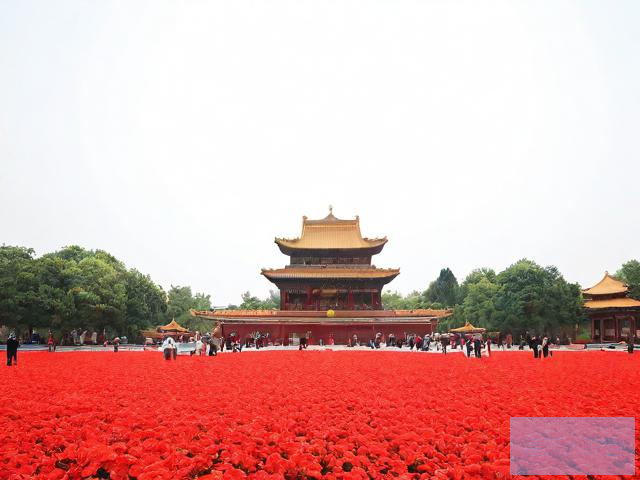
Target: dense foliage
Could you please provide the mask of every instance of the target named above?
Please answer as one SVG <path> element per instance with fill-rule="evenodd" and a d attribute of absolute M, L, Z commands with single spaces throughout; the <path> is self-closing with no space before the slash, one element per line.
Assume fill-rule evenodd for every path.
<path fill-rule="evenodd" d="M 424 291 L 415 291 L 405 296 L 397 292 L 386 291 L 382 297 L 385 308 L 396 309 L 437 308 L 454 308 L 454 315 L 440 322 L 440 330 L 444 331 L 453 326 L 462 326 L 466 321 L 489 330 L 518 335 L 529 331 L 533 333 L 578 337 L 585 327 L 585 319 L 582 307 L 581 287 L 577 284 L 568 283 L 554 266 L 543 267 L 528 259 L 522 259 L 499 273 L 487 268 L 474 269 L 460 285 L 449 268 L 442 269 L 437 279 Z M 630 259 L 615 275 L 629 284 L 631 295 L 640 299 L 640 262 Z"/>
<path fill-rule="evenodd" d="M 19 247 L 1 246 L 0 251 L 0 324 L 25 334 L 35 329 L 51 329 L 57 333 L 78 329 L 102 332 L 106 331 L 108 335 L 137 335 L 139 329 L 164 320 L 166 308 L 165 292 L 148 277 L 134 269 L 127 269 L 122 262 L 106 252 L 99 250 L 87 250 L 77 246 L 71 246 L 36 258 L 32 249 Z"/>
<path fill-rule="evenodd" d="M 630 288 L 630 296 L 636 299 L 640 300 L 640 262 L 637 260 L 630 260 L 622 265 L 615 276 L 626 282 Z"/>

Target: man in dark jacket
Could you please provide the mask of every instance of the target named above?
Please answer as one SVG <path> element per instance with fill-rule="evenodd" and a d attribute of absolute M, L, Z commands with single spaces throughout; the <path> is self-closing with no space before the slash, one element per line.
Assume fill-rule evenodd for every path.
<path fill-rule="evenodd" d="M 7 343 L 7 366 L 12 366 L 13 361 L 13 365 L 17 365 L 17 353 L 19 342 L 17 341 L 15 333 L 12 332 L 9 336 Z"/>
<path fill-rule="evenodd" d="M 475 357 L 477 358 L 481 358 L 481 351 L 482 343 L 480 339 L 481 338 L 476 337 L 473 342 L 474 348 Z"/>

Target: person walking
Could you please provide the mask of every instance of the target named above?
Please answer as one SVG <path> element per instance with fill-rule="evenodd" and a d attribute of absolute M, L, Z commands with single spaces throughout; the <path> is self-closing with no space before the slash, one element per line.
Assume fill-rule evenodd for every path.
<path fill-rule="evenodd" d="M 486 345 L 487 352 L 487 356 L 490 357 L 491 353 L 491 345 L 492 343 L 491 338 L 487 338 Z"/>
<path fill-rule="evenodd" d="M 634 337 L 635 336 L 631 335 L 628 337 L 627 344 L 627 349 L 629 354 L 633 354 L 634 350 Z"/>
<path fill-rule="evenodd" d="M 472 353 L 473 344 L 472 339 L 467 339 L 466 342 L 466 354 L 467 358 L 470 358 Z"/>
<path fill-rule="evenodd" d="M 534 358 L 538 358 L 537 338 L 534 336 L 530 339 L 529 343 L 530 349 L 533 350 L 534 356 Z"/>
<path fill-rule="evenodd" d="M 391 332 L 388 336 L 386 344 L 387 347 L 391 346 L 395 346 L 395 335 L 392 333 Z"/>
<path fill-rule="evenodd" d="M 19 345 L 19 343 L 14 332 L 11 332 L 7 340 L 7 366 L 11 366 L 13 365 L 17 366 L 17 352 Z"/>

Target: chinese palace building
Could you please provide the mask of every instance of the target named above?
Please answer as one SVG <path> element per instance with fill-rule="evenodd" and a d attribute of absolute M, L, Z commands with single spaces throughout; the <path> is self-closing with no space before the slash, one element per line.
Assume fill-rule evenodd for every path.
<path fill-rule="evenodd" d="M 276 285 L 280 293 L 280 308 L 276 310 L 234 310 L 192 311 L 193 316 L 221 321 L 224 336 L 234 332 L 243 339 L 257 331 L 269 334 L 269 342 L 276 344 L 294 344 L 303 336 L 309 338 L 310 343 L 330 343 L 345 344 L 356 334 L 360 342 L 367 343 L 378 331 L 386 336 L 392 332 L 398 339 L 408 333 L 426 334 L 434 331 L 439 319 L 451 314 L 451 310 L 385 310 L 382 301 L 382 289 L 400 273 L 399 269 L 382 269 L 372 264 L 372 257 L 381 252 L 387 242 L 386 238 L 365 238 L 361 235 L 359 217 L 345 220 L 336 218 L 330 209 L 329 216 L 314 221 L 303 216 L 301 236 L 293 239 L 276 238 L 275 242 L 282 253 L 290 257 L 289 264 L 283 268 L 262 270 L 262 275 Z"/>
<path fill-rule="evenodd" d="M 593 341 L 606 342 L 615 342 L 626 341 L 631 337 L 640 337 L 640 301 L 628 297 L 628 286 L 621 281 L 611 276 L 605 271 L 604 278 L 591 288 L 583 290 L 585 301 L 584 306 L 591 323 L 591 335 Z"/>

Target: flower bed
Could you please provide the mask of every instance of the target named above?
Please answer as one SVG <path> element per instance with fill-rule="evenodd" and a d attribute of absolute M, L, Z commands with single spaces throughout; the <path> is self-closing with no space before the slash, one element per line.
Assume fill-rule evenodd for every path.
<path fill-rule="evenodd" d="M 639 416 L 640 355 L 605 352 L 555 352 L 551 359 L 535 360 L 525 352 L 495 352 L 491 358 L 468 359 L 458 354 L 443 355 L 392 352 L 270 351 L 227 354 L 216 357 L 180 357 L 174 362 L 165 362 L 158 353 L 118 352 L 22 353 L 19 367 L 3 368 L 0 375 L 0 478 L 67 478 L 158 479 L 191 478 L 215 479 L 324 478 L 362 479 L 375 478 L 509 478 L 509 416 Z"/>

